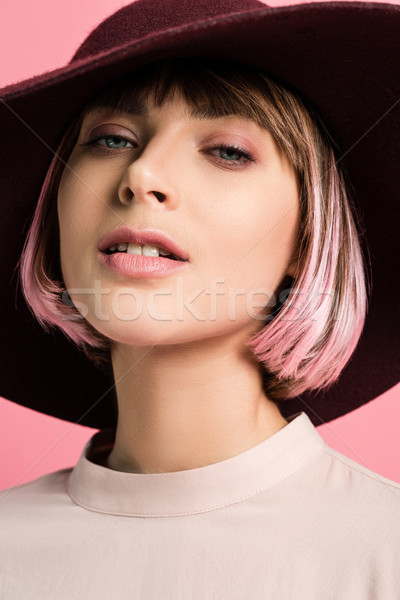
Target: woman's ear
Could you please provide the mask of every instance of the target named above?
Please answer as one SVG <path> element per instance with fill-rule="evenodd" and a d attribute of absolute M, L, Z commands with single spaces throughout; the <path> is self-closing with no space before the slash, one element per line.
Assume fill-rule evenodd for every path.
<path fill-rule="evenodd" d="M 294 278 L 296 277 L 297 268 L 298 264 L 298 260 L 296 256 L 296 259 L 293 259 L 291 263 L 289 265 L 287 270 L 286 275 L 291 277 Z"/>

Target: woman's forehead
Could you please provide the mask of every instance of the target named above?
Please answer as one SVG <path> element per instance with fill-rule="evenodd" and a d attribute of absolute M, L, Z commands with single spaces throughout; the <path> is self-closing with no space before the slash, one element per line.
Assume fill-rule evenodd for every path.
<path fill-rule="evenodd" d="M 253 86 L 241 92 L 232 92 L 230 82 L 219 81 L 216 86 L 214 80 L 211 87 L 207 75 L 195 78 L 192 73 L 191 78 L 184 80 L 172 77 L 165 82 L 162 78 L 153 77 L 148 80 L 139 77 L 135 78 L 131 77 L 121 79 L 112 86 L 101 91 L 86 107 L 84 115 L 93 110 L 108 107 L 117 113 L 122 112 L 130 115 L 144 118 L 148 117 L 151 110 L 162 108 L 163 105 L 173 102 L 180 103 L 189 118 L 210 121 L 226 117 L 240 117 L 251 121 L 264 128 L 266 124 L 260 109 L 260 99 Z"/>
<path fill-rule="evenodd" d="M 152 110 L 161 109 L 163 105 L 167 104 L 176 100 L 182 105 L 188 119 L 208 121 L 215 121 L 230 118 L 235 118 L 246 121 L 262 129 L 256 119 L 248 114 L 236 106 L 225 107 L 223 108 L 217 103 L 213 104 L 206 102 L 196 105 L 188 103 L 181 93 L 178 98 L 168 99 L 164 101 L 161 105 L 155 106 L 152 100 L 148 98 L 143 99 L 139 97 L 131 98 L 127 101 L 116 106 L 104 104 L 93 105 L 85 112 L 85 118 L 88 118 L 99 113 L 106 115 L 110 114 L 121 114 L 147 119 L 150 115 Z"/>

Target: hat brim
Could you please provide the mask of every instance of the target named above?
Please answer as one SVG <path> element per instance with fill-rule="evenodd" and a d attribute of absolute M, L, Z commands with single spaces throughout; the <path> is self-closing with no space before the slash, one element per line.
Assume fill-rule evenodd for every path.
<path fill-rule="evenodd" d="M 20 404 L 63 419 L 98 428 L 114 426 L 117 412 L 113 381 L 93 366 L 61 332 L 45 333 L 29 312 L 16 281 L 15 269 L 48 166 L 65 128 L 97 91 L 136 68 L 161 59 L 183 56 L 227 59 L 259 68 L 301 95 L 319 113 L 338 146 L 338 158 L 348 173 L 372 259 L 373 289 L 366 325 L 355 352 L 336 384 L 326 391 L 305 393 L 280 405 L 284 417 L 304 409 L 315 425 L 330 421 L 368 402 L 400 381 L 400 346 L 397 339 L 400 330 L 398 217 L 400 202 L 398 171 L 400 152 L 400 102 L 399 53 L 400 6 L 359 2 L 321 2 L 287 7 L 267 8 L 182 26 L 146 37 L 137 41 L 1 89 L 0 118 L 5 142 L 0 147 L 2 198 L 0 204 L 0 282 L 2 286 L 0 333 L 4 350 L 0 368 L 0 394 Z"/>

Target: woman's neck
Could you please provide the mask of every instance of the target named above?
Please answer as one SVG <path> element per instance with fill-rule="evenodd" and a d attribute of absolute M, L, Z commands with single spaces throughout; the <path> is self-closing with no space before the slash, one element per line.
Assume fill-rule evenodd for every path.
<path fill-rule="evenodd" d="M 220 337 L 213 340 L 173 346 L 135 347 L 121 345 L 113 351 L 112 356 L 119 408 L 118 422 L 114 446 L 105 463 L 109 468 L 120 471 L 140 473 L 163 473 L 198 468 L 231 458 L 257 445 L 287 425 L 278 408 L 263 392 L 260 367 L 246 347 L 239 353 L 224 346 L 224 339 Z"/>

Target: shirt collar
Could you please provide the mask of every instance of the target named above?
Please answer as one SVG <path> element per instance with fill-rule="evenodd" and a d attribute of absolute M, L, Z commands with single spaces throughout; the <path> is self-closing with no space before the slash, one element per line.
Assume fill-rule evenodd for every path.
<path fill-rule="evenodd" d="M 187 515 L 205 512 L 240 502 L 262 492 L 275 485 L 296 471 L 326 445 L 306 413 L 300 412 L 286 418 L 288 425 L 252 448 L 228 459 L 199 468 L 167 473 L 141 474 L 116 471 L 100 465 L 101 457 L 111 451 L 115 438 L 115 429 L 104 429 L 94 434 L 85 446 L 78 462 L 72 470 L 68 480 L 67 489 L 72 500 L 81 507 L 102 513 L 125 516 L 154 517 Z"/>

